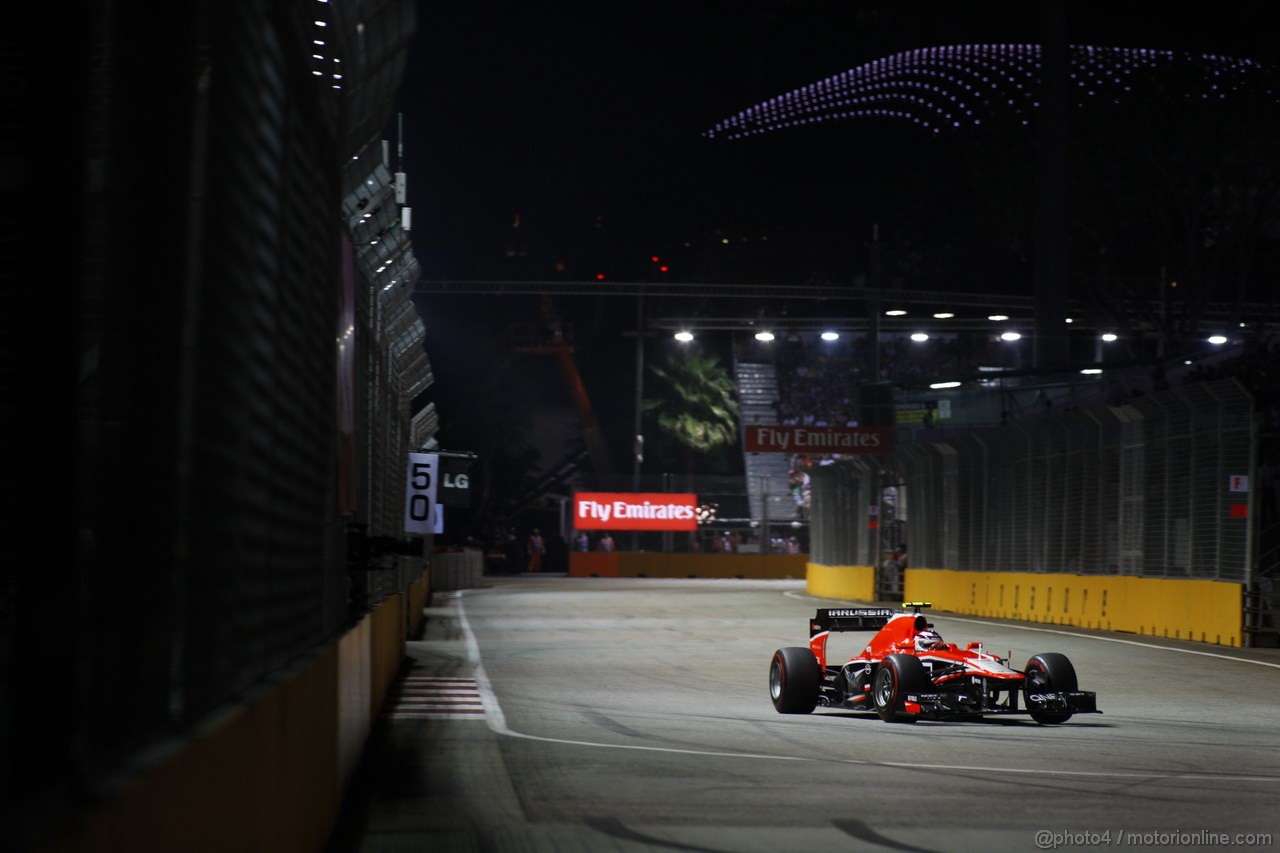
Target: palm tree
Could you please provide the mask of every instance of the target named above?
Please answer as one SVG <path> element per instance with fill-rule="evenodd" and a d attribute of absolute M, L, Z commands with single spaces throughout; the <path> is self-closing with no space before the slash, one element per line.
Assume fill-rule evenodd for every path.
<path fill-rule="evenodd" d="M 695 351 L 688 351 L 681 356 L 669 359 L 666 369 L 651 365 L 650 370 L 661 382 L 665 392 L 661 398 L 644 400 L 644 411 L 655 417 L 660 433 L 683 449 L 687 470 L 692 473 L 696 456 L 711 456 L 737 443 L 739 406 L 733 395 L 735 386 L 727 370 L 714 355 L 703 355 Z"/>

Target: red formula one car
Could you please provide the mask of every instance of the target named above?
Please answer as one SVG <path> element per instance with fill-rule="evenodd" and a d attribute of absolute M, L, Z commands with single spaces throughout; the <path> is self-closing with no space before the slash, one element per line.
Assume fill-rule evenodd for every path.
<path fill-rule="evenodd" d="M 774 653 L 769 674 L 770 696 L 778 713 L 809 713 L 819 706 L 859 711 L 874 711 L 885 721 L 913 722 L 918 719 L 971 719 L 988 715 L 1025 713 L 1041 724 L 1063 723 L 1077 713 L 1098 713 L 1094 692 L 1079 691 L 1074 667 L 1062 653 L 1043 653 L 1032 656 L 1022 671 L 1010 669 L 1008 660 L 985 651 L 981 642 L 970 642 L 963 648 L 943 641 L 921 612 L 929 602 L 906 602 L 902 613 L 886 608 L 819 609 L 810 624 L 809 646 L 781 648 Z M 831 632 L 876 631 L 863 651 L 842 665 L 828 665 L 826 647 Z"/>

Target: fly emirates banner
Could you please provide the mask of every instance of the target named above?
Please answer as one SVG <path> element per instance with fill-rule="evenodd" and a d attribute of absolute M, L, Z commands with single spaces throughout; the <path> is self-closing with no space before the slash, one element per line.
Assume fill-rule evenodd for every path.
<path fill-rule="evenodd" d="M 887 454 L 892 452 L 892 430 L 888 428 L 870 427 L 843 427 L 753 424 L 745 428 L 745 451 L 753 453 L 764 452 L 832 454 Z"/>
<path fill-rule="evenodd" d="M 580 530 L 683 531 L 697 530 L 697 494 L 637 493 L 575 493 L 574 498 L 574 528 Z"/>

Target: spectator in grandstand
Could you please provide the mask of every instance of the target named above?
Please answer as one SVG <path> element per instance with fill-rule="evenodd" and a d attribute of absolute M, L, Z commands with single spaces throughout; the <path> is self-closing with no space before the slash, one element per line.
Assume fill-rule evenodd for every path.
<path fill-rule="evenodd" d="M 598 540 L 597 545 L 598 551 L 605 552 L 614 552 L 616 549 L 616 544 L 614 539 L 609 531 L 605 531 Z"/>
<path fill-rule="evenodd" d="M 589 536 L 586 531 L 580 531 L 575 538 L 575 550 L 579 552 L 586 552 L 590 550 L 590 541 Z"/>

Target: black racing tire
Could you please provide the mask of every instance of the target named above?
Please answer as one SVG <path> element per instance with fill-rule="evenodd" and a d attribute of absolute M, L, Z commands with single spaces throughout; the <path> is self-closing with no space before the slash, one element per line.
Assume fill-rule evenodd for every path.
<path fill-rule="evenodd" d="M 1078 690 L 1078 679 L 1073 666 L 1067 657 L 1059 653 L 1041 653 L 1030 658 L 1025 668 L 1024 694 L 1035 692 L 1073 692 Z M 1047 725 L 1064 723 L 1072 717 L 1072 713 L 1039 713 L 1031 712 L 1031 716 L 1036 722 Z"/>
<path fill-rule="evenodd" d="M 906 693 L 927 692 L 932 683 L 921 661 L 912 655 L 902 654 L 890 654 L 881 661 L 873 676 L 872 697 L 877 714 L 886 722 L 915 722 L 917 717 L 899 712 Z"/>
<path fill-rule="evenodd" d="M 801 647 L 788 647 L 776 650 L 770 666 L 769 679 L 770 696 L 776 710 L 784 714 L 810 714 L 817 704 L 822 674 L 816 658 L 810 649 Z"/>

